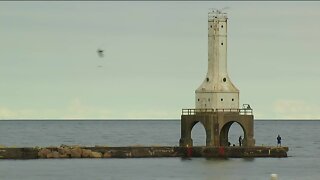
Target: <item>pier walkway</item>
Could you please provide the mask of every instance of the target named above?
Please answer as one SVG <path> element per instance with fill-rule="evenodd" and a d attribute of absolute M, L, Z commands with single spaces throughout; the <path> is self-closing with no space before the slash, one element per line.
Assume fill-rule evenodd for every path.
<path fill-rule="evenodd" d="M 207 147 L 203 146 L 189 147 L 167 146 L 150 146 L 146 147 L 140 146 L 116 147 L 108 147 L 98 146 L 92 147 L 70 146 L 61 146 L 59 147 L 22 147 L 14 148 L 6 147 L 0 148 L 0 159 L 45 159 L 68 158 L 150 158 L 173 157 L 194 157 L 217 158 L 243 158 L 266 157 L 287 157 L 288 147 L 264 147 L 260 146 L 250 147 Z"/>

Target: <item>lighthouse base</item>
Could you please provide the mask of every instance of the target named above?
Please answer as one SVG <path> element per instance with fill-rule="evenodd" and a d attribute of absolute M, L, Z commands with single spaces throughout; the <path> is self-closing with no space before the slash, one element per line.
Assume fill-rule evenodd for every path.
<path fill-rule="evenodd" d="M 245 109 L 225 109 L 221 110 L 207 109 L 183 109 L 181 117 L 181 137 L 179 143 L 181 147 L 193 147 L 193 141 L 191 137 L 191 132 L 195 124 L 200 123 L 204 126 L 206 133 L 206 146 L 229 146 L 228 135 L 230 127 L 234 123 L 238 123 L 243 130 L 244 134 L 241 145 L 245 147 L 251 147 L 255 146 L 254 131 L 254 117 L 252 114 L 252 110 L 249 111 Z"/>

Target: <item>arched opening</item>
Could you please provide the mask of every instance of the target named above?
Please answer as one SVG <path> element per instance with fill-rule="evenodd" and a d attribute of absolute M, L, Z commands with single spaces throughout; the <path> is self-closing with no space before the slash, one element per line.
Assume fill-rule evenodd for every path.
<path fill-rule="evenodd" d="M 243 140 L 245 136 L 244 131 L 240 124 L 236 122 L 232 124 L 229 130 L 228 136 L 229 142 L 232 144 L 230 145 L 236 144 L 234 145 L 239 146 L 239 136 L 240 138 L 240 135 Z"/>
<path fill-rule="evenodd" d="M 226 123 L 221 130 L 220 135 L 220 145 L 223 146 L 231 146 L 236 145 L 234 146 L 239 146 L 239 138 L 241 135 L 242 141 L 242 146 L 245 144 L 243 143 L 246 136 L 246 134 L 244 128 L 238 122 L 232 121 L 227 123 Z"/>
<path fill-rule="evenodd" d="M 191 137 L 193 141 L 193 146 L 206 146 L 206 131 L 202 123 L 198 121 L 194 123 L 191 130 Z"/>

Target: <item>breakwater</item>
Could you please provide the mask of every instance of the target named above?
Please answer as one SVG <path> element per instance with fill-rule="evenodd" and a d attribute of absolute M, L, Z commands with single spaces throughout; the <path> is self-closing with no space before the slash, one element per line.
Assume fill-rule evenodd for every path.
<path fill-rule="evenodd" d="M 57 147 L 14 147 L 4 147 L 0 148 L 0 159 L 46 159 L 69 158 L 149 158 L 172 157 L 196 157 L 219 158 L 237 158 L 260 157 L 287 157 L 288 147 L 264 147 L 260 146 L 250 147 L 207 147 L 203 146 L 199 147 L 189 147 L 167 146 L 150 146 L 146 147 L 140 146 L 116 147 L 94 146 L 96 147 L 69 146 L 64 145 Z"/>

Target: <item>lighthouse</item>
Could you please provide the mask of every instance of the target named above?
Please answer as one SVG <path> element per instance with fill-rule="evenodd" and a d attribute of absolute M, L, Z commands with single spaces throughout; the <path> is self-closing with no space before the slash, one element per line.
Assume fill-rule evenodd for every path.
<path fill-rule="evenodd" d="M 213 10 L 208 13 L 208 68 L 206 76 L 204 80 L 200 86 L 196 89 L 195 94 L 195 109 L 239 109 L 239 91 L 231 81 L 228 75 L 227 70 L 227 21 L 228 19 L 227 14 L 222 12 L 218 10 Z"/>
<path fill-rule="evenodd" d="M 254 131 L 254 121 L 253 110 L 248 104 L 244 104 L 242 108 L 239 107 L 239 91 L 228 76 L 227 67 L 227 22 L 228 18 L 226 13 L 224 13 L 220 10 L 213 10 L 208 12 L 208 66 L 207 73 L 202 83 L 195 91 L 195 109 L 182 109 L 181 120 L 181 137 L 178 144 L 182 147 L 189 147 L 193 146 L 193 141 L 191 135 L 192 129 L 198 122 L 204 126 L 206 134 L 206 146 L 229 146 L 229 131 L 231 126 L 235 123 L 239 124 L 243 131 L 243 135 L 242 146 L 251 147 L 255 146 Z"/>

